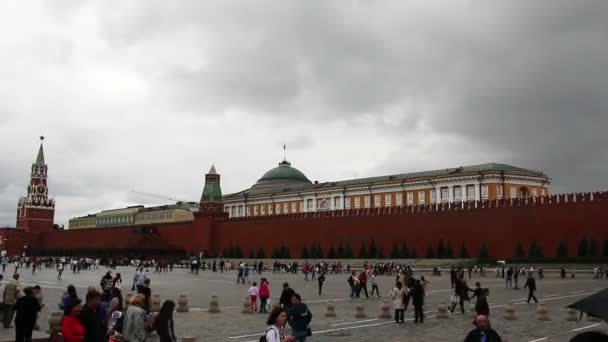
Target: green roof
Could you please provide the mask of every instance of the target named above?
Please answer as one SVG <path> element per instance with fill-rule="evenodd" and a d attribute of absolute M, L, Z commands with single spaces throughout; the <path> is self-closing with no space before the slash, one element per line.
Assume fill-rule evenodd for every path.
<path fill-rule="evenodd" d="M 341 181 L 318 183 L 314 184 L 301 182 L 289 185 L 284 185 L 256 187 L 257 183 L 250 189 L 224 196 L 224 200 L 228 200 L 245 196 L 251 196 L 275 194 L 304 191 L 321 190 L 347 186 L 355 186 L 359 184 L 377 183 L 400 180 L 412 180 L 420 178 L 436 178 L 447 177 L 460 174 L 483 172 L 502 171 L 526 175 L 536 177 L 549 178 L 543 172 L 529 169 L 521 168 L 505 164 L 495 163 L 484 164 L 428 171 L 407 173 L 383 176 L 354 179 Z"/>
<path fill-rule="evenodd" d="M 281 184 L 282 185 L 305 184 L 310 184 L 312 183 L 302 172 L 295 168 L 291 167 L 290 163 L 284 160 L 276 167 L 266 172 L 257 182 L 253 187 L 255 188 L 262 187 L 270 187 Z"/>
<path fill-rule="evenodd" d="M 223 203 L 223 198 L 219 181 L 219 176 L 216 171 L 214 166 L 212 166 L 209 172 L 206 176 L 206 180 L 201 198 L 200 203 Z"/>
<path fill-rule="evenodd" d="M 39 149 L 36 160 L 35 165 L 40 166 L 44 166 L 45 164 L 44 157 L 43 146 L 41 142 Z"/>

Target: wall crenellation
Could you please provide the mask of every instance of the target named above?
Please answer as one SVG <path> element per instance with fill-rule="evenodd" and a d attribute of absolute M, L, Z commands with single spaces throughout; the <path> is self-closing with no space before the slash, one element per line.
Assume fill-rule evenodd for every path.
<path fill-rule="evenodd" d="M 289 221 L 325 218 L 340 217 L 381 215 L 400 215 L 452 211 L 473 210 L 497 208 L 520 207 L 541 206 L 562 205 L 570 203 L 583 202 L 591 202 L 604 201 L 608 200 L 608 191 L 598 191 L 594 192 L 559 194 L 542 196 L 519 198 L 512 198 L 491 200 L 467 201 L 460 202 L 427 204 L 392 207 L 365 208 L 321 211 L 291 214 L 271 215 L 264 215 L 228 218 L 219 218 L 218 222 L 266 221 L 271 220 L 285 220 Z"/>

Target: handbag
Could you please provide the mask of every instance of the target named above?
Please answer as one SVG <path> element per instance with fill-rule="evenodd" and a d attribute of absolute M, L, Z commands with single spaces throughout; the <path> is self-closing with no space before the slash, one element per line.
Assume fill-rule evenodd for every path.
<path fill-rule="evenodd" d="M 451 304 L 458 304 L 460 301 L 460 296 L 456 295 L 452 295 L 450 300 Z"/>
<path fill-rule="evenodd" d="M 312 331 L 310 325 L 308 325 L 307 328 L 306 332 L 306 336 L 308 337 L 312 336 Z"/>

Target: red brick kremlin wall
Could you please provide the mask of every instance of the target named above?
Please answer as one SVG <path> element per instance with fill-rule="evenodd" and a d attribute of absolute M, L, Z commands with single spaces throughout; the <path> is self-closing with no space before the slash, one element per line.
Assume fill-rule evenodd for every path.
<path fill-rule="evenodd" d="M 524 199 L 485 201 L 464 204 L 464 208 L 453 204 L 400 208 L 363 209 L 248 218 L 218 219 L 197 214 L 193 222 L 156 225 L 159 234 L 148 235 L 135 233 L 139 226 L 87 229 L 67 231 L 54 231 L 38 234 L 28 234 L 30 247 L 48 249 L 87 248 L 95 249 L 106 248 L 110 249 L 145 248 L 183 249 L 189 252 L 199 252 L 206 248 L 209 252 L 227 250 L 230 245 L 239 245 L 246 256 L 262 247 L 267 255 L 284 244 L 289 247 L 292 257 L 299 257 L 305 243 L 309 249 L 313 241 L 320 243 L 326 255 L 331 245 L 335 247 L 341 242 L 350 244 L 356 256 L 363 239 L 368 247 L 372 237 L 387 257 L 394 243 L 404 241 L 423 258 L 430 243 L 436 249 L 439 239 L 451 243 L 455 256 L 459 253 L 461 243 L 465 242 L 469 255 L 476 256 L 482 241 L 486 242 L 490 257 L 505 258 L 514 256 L 517 242 L 522 241 L 526 250 L 533 240 L 539 241 L 545 256 L 555 256 L 559 240 L 567 240 L 569 255 L 576 255 L 578 244 L 583 236 L 597 239 L 599 243 L 608 237 L 608 193 L 560 195 Z"/>

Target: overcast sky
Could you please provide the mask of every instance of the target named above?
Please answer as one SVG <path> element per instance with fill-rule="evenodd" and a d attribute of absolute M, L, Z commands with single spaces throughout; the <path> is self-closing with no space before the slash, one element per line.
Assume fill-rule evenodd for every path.
<path fill-rule="evenodd" d="M 44 133 L 51 194 L 56 197 L 56 222 L 64 225 L 72 217 L 129 204 L 160 204 L 168 201 L 131 193 L 131 189 L 167 195 L 184 200 L 199 200 L 204 175 L 215 162 L 225 194 L 248 188 L 265 172 L 283 159 L 282 145 L 287 144 L 287 158 L 312 180 L 326 181 L 495 162 L 542 170 L 551 176 L 554 193 L 605 189 L 608 182 L 608 1 L 425 1 L 163 1 L 69 1 L 0 1 L 0 225 L 15 225 L 16 202 L 27 186 L 30 168 L 39 146 L 38 136 Z"/>

